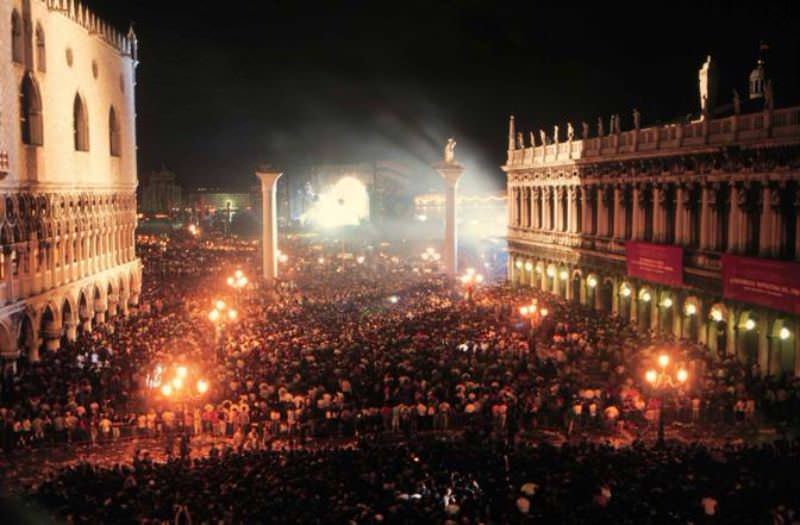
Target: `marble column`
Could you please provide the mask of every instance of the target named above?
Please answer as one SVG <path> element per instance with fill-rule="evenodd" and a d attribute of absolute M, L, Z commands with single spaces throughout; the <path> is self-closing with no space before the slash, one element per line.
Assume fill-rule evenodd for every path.
<path fill-rule="evenodd" d="M 718 184 L 706 184 L 702 186 L 701 201 L 701 210 L 700 247 L 702 250 L 715 251 L 719 248 L 720 241 L 718 231 L 718 223 L 719 219 L 718 212 L 719 203 L 718 198 Z"/>
<path fill-rule="evenodd" d="M 667 203 L 666 200 L 667 196 L 665 188 L 659 185 L 655 185 L 653 188 L 653 238 L 656 243 L 663 243 L 666 239 L 666 207 Z"/>
<path fill-rule="evenodd" d="M 446 162 L 435 165 L 435 169 L 445 182 L 445 191 L 446 201 L 445 218 L 446 222 L 444 248 L 442 252 L 444 261 L 444 265 L 446 272 L 449 277 L 455 277 L 458 270 L 457 257 L 458 246 L 457 229 L 457 216 L 456 203 L 457 187 L 464 170 L 464 167 L 454 162 Z"/>
<path fill-rule="evenodd" d="M 592 235 L 592 211 L 591 209 L 592 205 L 591 186 L 585 186 L 581 188 L 582 210 L 582 231 L 584 235 Z"/>
<path fill-rule="evenodd" d="M 795 260 L 800 260 L 800 213 L 797 213 L 795 224 L 795 252 L 794 256 Z M 800 210 L 800 189 L 795 191 L 794 197 L 792 200 L 795 210 Z M 800 354 L 798 354 L 798 359 L 800 359 Z"/>
<path fill-rule="evenodd" d="M 620 240 L 624 239 L 625 235 L 625 210 L 623 204 L 623 196 L 624 188 L 619 185 L 615 185 L 613 192 L 614 206 L 614 213 L 613 236 L 615 239 Z"/>
<path fill-rule="evenodd" d="M 729 220 L 728 223 L 728 244 L 727 251 L 731 253 L 742 253 L 745 247 L 746 225 L 746 217 L 743 210 L 746 204 L 746 194 L 744 189 L 735 183 L 731 183 L 730 188 Z"/>
<path fill-rule="evenodd" d="M 550 222 L 550 208 L 551 204 L 550 195 L 552 188 L 548 187 L 543 187 L 541 191 L 542 199 L 542 230 L 549 230 L 553 227 Z"/>
<path fill-rule="evenodd" d="M 602 185 L 598 187 L 596 198 L 597 214 L 597 225 L 596 232 L 597 236 L 603 237 L 608 235 L 607 212 L 607 206 L 608 202 L 606 198 L 606 187 Z"/>
<path fill-rule="evenodd" d="M 563 209 L 562 198 L 564 189 L 560 186 L 553 189 L 554 203 L 554 220 L 553 231 L 564 231 L 565 227 L 563 223 Z"/>
<path fill-rule="evenodd" d="M 630 205 L 633 207 L 632 216 L 632 236 L 633 240 L 643 240 L 644 224 L 644 213 L 641 205 L 642 197 L 642 190 L 638 185 L 634 185 L 632 189 L 632 193 Z"/>
<path fill-rule="evenodd" d="M 533 187 L 531 195 L 531 205 L 532 213 L 531 217 L 532 229 L 542 229 L 541 221 L 539 219 L 541 206 L 540 189 Z"/>
<path fill-rule="evenodd" d="M 262 257 L 262 278 L 270 284 L 276 279 L 278 274 L 277 251 L 278 232 L 276 192 L 277 182 L 283 172 L 271 169 L 260 169 L 255 172 L 261 183 L 262 197 L 262 241 L 261 245 Z"/>
<path fill-rule="evenodd" d="M 688 246 L 691 241 L 691 207 L 693 203 L 691 201 L 691 188 L 681 184 L 676 187 L 675 244 L 679 245 Z"/>
<path fill-rule="evenodd" d="M 571 185 L 568 189 L 568 203 L 569 207 L 568 212 L 568 231 L 571 233 L 577 233 L 578 229 L 577 227 L 578 223 L 581 219 L 578 215 L 577 210 L 577 200 L 579 197 L 577 188 Z"/>
<path fill-rule="evenodd" d="M 764 185 L 763 190 L 763 201 L 761 217 L 759 245 L 759 254 L 763 257 L 775 257 L 780 255 L 783 246 L 785 242 L 785 230 L 784 219 L 781 208 L 781 189 L 773 185 Z"/>

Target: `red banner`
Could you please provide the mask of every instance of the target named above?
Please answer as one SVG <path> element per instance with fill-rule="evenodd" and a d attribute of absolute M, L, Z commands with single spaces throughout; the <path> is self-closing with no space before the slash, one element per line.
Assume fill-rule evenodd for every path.
<path fill-rule="evenodd" d="M 800 263 L 746 257 L 724 254 L 722 260 L 723 294 L 726 299 L 734 300 L 756 304 L 795 314 L 800 314 Z"/>
<path fill-rule="evenodd" d="M 626 242 L 627 274 L 632 277 L 663 284 L 680 287 L 683 283 L 683 250 L 680 246 L 643 243 L 639 242 Z"/>

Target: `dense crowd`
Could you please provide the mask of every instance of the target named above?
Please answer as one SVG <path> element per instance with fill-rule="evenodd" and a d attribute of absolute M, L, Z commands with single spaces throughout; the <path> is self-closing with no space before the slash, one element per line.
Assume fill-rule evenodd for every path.
<path fill-rule="evenodd" d="M 582 442 L 557 448 L 549 445 L 512 448 L 468 438 L 462 441 L 417 440 L 405 445 L 362 444 L 357 448 L 301 450 L 284 453 L 261 451 L 215 451 L 208 457 L 188 462 L 177 460 L 160 465 L 139 457 L 132 465 L 100 469 L 84 463 L 62 473 L 55 481 L 45 483 L 25 507 L 30 514 L 44 507 L 74 523 L 189 523 L 219 523 L 411 523 L 684 524 L 688 523 L 779 524 L 796 522 L 800 484 L 794 468 L 800 466 L 800 448 L 783 442 L 768 446 L 711 448 L 678 444 L 659 449 L 637 445 L 621 449 Z"/>
<path fill-rule="evenodd" d="M 127 319 L 116 318 L 32 363 L 20 362 L 17 376 L 4 378 L 0 414 L 3 451 L 83 440 L 98 444 L 127 437 L 166 437 L 170 453 L 176 436 L 183 436 L 174 461 L 162 466 L 139 458 L 133 466 L 105 470 L 83 464 L 42 485 L 32 502 L 79 521 L 108 522 L 171 518 L 181 504 L 194 517 L 232 522 L 285 521 L 379 521 L 377 514 L 393 521 L 454 520 L 509 522 L 536 515 L 550 522 L 582 522 L 632 517 L 668 516 L 655 494 L 673 502 L 675 520 L 706 516 L 713 500 L 727 513 L 741 505 L 740 496 L 763 486 L 770 462 L 797 461 L 794 447 L 719 449 L 674 445 L 669 450 L 634 447 L 621 452 L 588 444 L 557 449 L 527 447 L 537 432 L 554 431 L 567 436 L 650 436 L 661 413 L 673 421 L 755 428 L 760 422 L 791 422 L 798 412 L 800 389 L 788 378 L 765 378 L 733 357 L 712 356 L 703 346 L 642 333 L 622 321 L 537 291 L 492 283 L 477 290 L 470 299 L 417 258 L 383 245 L 358 248 L 354 255 L 338 253 L 339 246 L 287 240 L 280 284 L 268 290 L 252 284 L 235 291 L 224 282 L 237 268 L 254 277 L 254 245 L 141 238 L 139 246 L 146 273 L 141 308 Z M 663 351 L 689 372 L 690 380 L 661 399 L 648 387 L 643 374 Z M 180 367 L 209 380 L 210 388 L 177 401 L 158 390 L 157 371 Z M 225 439 L 232 449 L 219 456 L 189 460 L 188 437 L 203 433 Z M 762 518 L 799 506 L 779 491 L 755 505 L 751 516 Z M 736 489 L 712 483 L 714 469 L 740 464 L 753 469 Z M 236 307 L 236 319 L 214 325 L 207 315 L 219 298 Z M 375 436 L 416 445 L 362 445 L 355 450 L 327 449 L 334 443 L 364 442 Z M 532 325 L 519 315 L 519 306 L 534 300 L 549 313 Z M 530 482 L 543 490 L 525 496 L 530 511 L 520 511 L 519 486 Z"/>

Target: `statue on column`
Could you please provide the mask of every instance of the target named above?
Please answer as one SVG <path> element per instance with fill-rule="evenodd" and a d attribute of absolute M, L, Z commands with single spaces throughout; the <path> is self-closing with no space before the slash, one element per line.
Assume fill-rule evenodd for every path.
<path fill-rule="evenodd" d="M 532 131 L 528 133 L 530 134 L 529 135 L 531 147 L 535 147 L 535 135 L 533 131 Z"/>
<path fill-rule="evenodd" d="M 455 156 L 454 149 L 455 151 L 456 141 L 452 138 L 448 138 L 448 141 L 444 149 L 444 164 L 455 164 Z"/>
<path fill-rule="evenodd" d="M 614 126 L 615 124 L 614 132 L 618 135 L 621 131 L 621 118 L 619 114 L 615 114 L 614 117 Z"/>
<path fill-rule="evenodd" d="M 614 114 L 612 114 L 610 118 L 609 133 L 609 135 L 613 135 L 615 133 L 616 129 L 616 118 Z"/>

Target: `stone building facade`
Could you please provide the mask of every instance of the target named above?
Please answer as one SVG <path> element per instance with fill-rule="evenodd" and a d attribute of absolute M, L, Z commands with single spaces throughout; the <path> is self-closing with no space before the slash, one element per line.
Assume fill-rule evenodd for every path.
<path fill-rule="evenodd" d="M 1 0 L 0 5 L 0 132 L 0 352 L 6 363 L 22 357 L 38 360 L 40 348 L 59 349 L 62 338 L 75 339 L 78 330 L 87 330 L 111 316 L 124 314 L 137 303 L 141 284 L 141 266 L 135 254 L 136 196 L 137 177 L 134 97 L 137 43 L 134 33 L 120 34 L 74 0 Z"/>
<path fill-rule="evenodd" d="M 762 60 L 750 78 L 749 95 L 743 104 L 736 93 L 732 103 L 720 112 L 709 106 L 701 69 L 701 115 L 698 119 L 642 128 L 637 110 L 632 113 L 633 129 L 621 131 L 619 115 L 614 117 L 604 132 L 605 122 L 599 121 L 596 133 L 584 122 L 577 133 L 568 123 L 566 137 L 541 132 L 528 143 L 510 118 L 506 170 L 509 201 L 509 279 L 518 285 L 537 287 L 626 318 L 638 326 L 705 343 L 716 356 L 735 355 L 762 374 L 800 373 L 800 355 L 797 310 L 792 301 L 767 305 L 761 300 L 730 299 L 734 283 L 725 280 L 725 264 L 733 258 L 775 269 L 775 279 L 780 273 L 798 275 L 800 253 L 800 107 L 774 108 L 771 84 L 765 80 Z M 675 285 L 632 276 L 629 255 L 625 249 L 637 242 L 654 253 L 661 249 L 678 250 L 681 282 Z M 760 286 L 758 279 L 748 284 Z"/>

